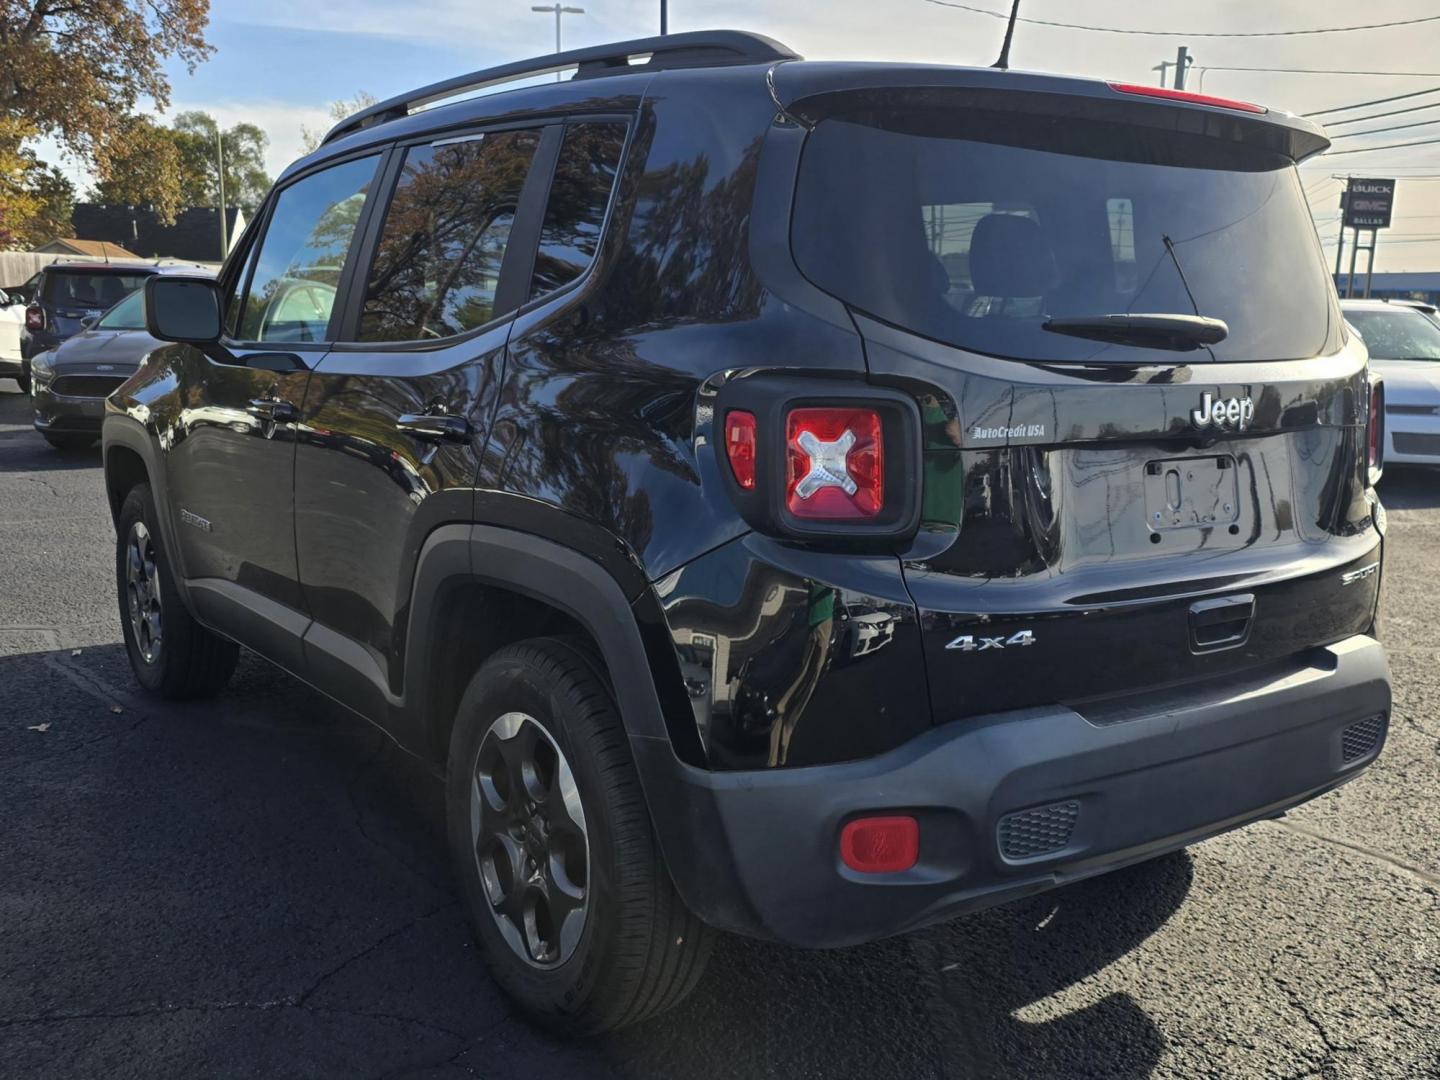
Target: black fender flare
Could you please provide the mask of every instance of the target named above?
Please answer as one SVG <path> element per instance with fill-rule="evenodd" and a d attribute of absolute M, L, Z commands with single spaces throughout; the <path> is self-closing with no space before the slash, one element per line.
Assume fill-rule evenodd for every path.
<path fill-rule="evenodd" d="M 411 705 L 428 726 L 434 723 L 423 659 L 433 653 L 439 606 L 452 588 L 469 582 L 490 585 L 520 593 L 564 612 L 588 631 L 603 654 L 628 736 L 670 741 L 650 661 L 633 605 L 614 577 L 592 559 L 558 543 L 529 533 L 488 525 L 451 524 L 438 527 L 427 538 L 418 557 L 410 616 L 408 676 L 416 690 Z"/>

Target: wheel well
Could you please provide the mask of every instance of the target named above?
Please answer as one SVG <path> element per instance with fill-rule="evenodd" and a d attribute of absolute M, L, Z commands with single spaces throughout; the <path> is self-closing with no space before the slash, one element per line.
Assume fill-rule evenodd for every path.
<path fill-rule="evenodd" d="M 476 671 L 492 654 L 507 645 L 535 637 L 565 637 L 583 645 L 607 685 L 611 682 L 597 642 L 583 625 L 568 614 L 540 600 L 497 586 L 470 582 L 451 591 L 441 603 L 431 640 L 437 643 L 428 663 L 430 746 L 432 760 L 443 763 L 447 758 L 451 733 L 461 697 Z"/>
<path fill-rule="evenodd" d="M 107 453 L 105 461 L 105 480 L 108 498 L 113 519 L 117 519 L 125 498 L 134 486 L 148 481 L 148 474 L 143 460 L 138 453 L 123 446 L 115 446 Z"/>

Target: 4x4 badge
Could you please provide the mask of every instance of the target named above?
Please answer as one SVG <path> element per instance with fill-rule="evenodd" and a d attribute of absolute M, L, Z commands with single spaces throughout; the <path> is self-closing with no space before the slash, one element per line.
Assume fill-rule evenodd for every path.
<path fill-rule="evenodd" d="M 1034 633 L 1026 629 L 1010 635 L 1007 639 L 1004 635 L 994 637 L 967 635 L 960 635 L 946 645 L 946 650 L 975 651 L 999 650 L 1009 647 L 1029 646 L 1035 644 Z"/>
<path fill-rule="evenodd" d="M 1254 403 L 1250 397 L 1216 400 L 1210 392 L 1205 392 L 1202 396 L 1200 407 L 1191 412 L 1192 423 L 1197 428 L 1215 427 L 1226 428 L 1242 431 L 1248 427 L 1254 415 Z"/>

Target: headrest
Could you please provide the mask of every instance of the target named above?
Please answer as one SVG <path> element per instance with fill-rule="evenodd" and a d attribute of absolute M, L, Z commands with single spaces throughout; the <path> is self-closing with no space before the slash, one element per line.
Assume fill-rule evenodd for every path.
<path fill-rule="evenodd" d="M 972 234 L 969 256 L 969 267 L 975 294 L 989 297 L 1033 297 L 1045 295 L 1057 283 L 1058 271 L 1054 254 L 1038 222 L 1027 216 L 992 212 L 978 222 Z"/>

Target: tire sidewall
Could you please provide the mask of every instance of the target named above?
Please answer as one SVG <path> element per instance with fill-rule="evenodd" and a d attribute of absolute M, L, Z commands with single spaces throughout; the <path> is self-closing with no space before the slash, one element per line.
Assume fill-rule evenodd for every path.
<path fill-rule="evenodd" d="M 600 992 L 616 946 L 619 897 L 614 842 L 614 808 L 606 797 L 607 788 L 583 729 L 588 717 L 574 714 L 573 687 L 567 679 L 562 685 L 544 685 L 534 664 L 519 654 L 499 654 L 483 665 L 462 699 L 452 737 L 447 784 L 447 818 L 452 857 L 465 900 L 467 913 L 495 979 L 540 1020 L 562 1022 L 579 1011 Z M 570 958 L 554 968 L 536 968 L 517 956 L 501 935 L 477 869 L 471 847 L 469 815 L 470 782 L 481 741 L 496 717 L 515 710 L 533 717 L 555 741 L 571 766 L 584 810 L 588 843 L 588 908 L 582 936 Z"/>

